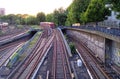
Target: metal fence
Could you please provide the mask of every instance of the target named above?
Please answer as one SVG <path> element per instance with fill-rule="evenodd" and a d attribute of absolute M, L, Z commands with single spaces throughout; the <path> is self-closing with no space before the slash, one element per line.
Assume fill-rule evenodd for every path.
<path fill-rule="evenodd" d="M 120 21 L 108 21 L 106 20 L 102 22 L 98 22 L 98 25 L 104 27 L 105 27 L 118 28 L 120 28 Z"/>
<path fill-rule="evenodd" d="M 120 28 L 114 28 L 106 27 L 94 26 L 70 26 L 73 28 L 85 29 L 90 30 L 102 32 L 108 34 L 118 36 L 120 36 Z"/>

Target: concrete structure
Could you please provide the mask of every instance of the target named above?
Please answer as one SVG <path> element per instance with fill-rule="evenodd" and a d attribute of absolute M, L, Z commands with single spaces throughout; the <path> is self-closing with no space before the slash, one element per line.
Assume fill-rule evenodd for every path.
<path fill-rule="evenodd" d="M 89 49 L 91 49 L 92 52 L 106 64 L 114 64 L 120 67 L 120 37 L 118 36 L 109 35 L 101 32 L 96 31 L 92 31 L 83 29 L 69 28 L 67 28 L 66 31 L 67 35 L 68 35 L 72 37 L 75 37 L 73 38 L 83 42 Z"/>
<path fill-rule="evenodd" d="M 5 8 L 0 8 L 0 15 L 5 15 Z"/>

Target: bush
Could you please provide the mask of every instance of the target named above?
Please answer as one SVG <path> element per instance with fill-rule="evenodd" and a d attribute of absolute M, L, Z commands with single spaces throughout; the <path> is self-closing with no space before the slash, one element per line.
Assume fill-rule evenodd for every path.
<path fill-rule="evenodd" d="M 69 44 L 72 54 L 76 54 L 75 46 L 74 43 L 70 42 Z"/>

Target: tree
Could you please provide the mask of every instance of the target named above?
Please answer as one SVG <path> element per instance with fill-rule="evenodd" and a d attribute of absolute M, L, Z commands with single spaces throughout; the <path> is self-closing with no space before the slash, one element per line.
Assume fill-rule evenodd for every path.
<path fill-rule="evenodd" d="M 37 15 L 38 24 L 40 22 L 44 22 L 46 19 L 45 14 L 43 12 L 39 12 Z"/>
<path fill-rule="evenodd" d="M 54 21 L 56 25 L 61 26 L 63 25 L 64 27 L 65 23 L 67 17 L 66 10 L 62 9 L 64 8 L 59 8 L 58 10 L 56 9 L 54 10 L 53 15 L 53 21 Z"/>
<path fill-rule="evenodd" d="M 108 2 L 110 2 L 113 6 L 113 10 L 120 12 L 120 0 L 108 0 Z"/>
<path fill-rule="evenodd" d="M 27 19 L 27 23 L 30 25 L 36 25 L 37 24 L 37 20 L 36 17 L 32 16 L 29 16 Z"/>
<path fill-rule="evenodd" d="M 58 18 L 59 14 L 58 10 L 55 9 L 53 13 L 53 20 L 56 25 L 58 25 Z"/>
<path fill-rule="evenodd" d="M 119 12 L 118 16 L 116 17 L 120 19 L 120 0 L 106 0 L 106 2 L 113 5 L 112 9 L 117 12 Z"/>
<path fill-rule="evenodd" d="M 21 20 L 21 24 L 25 25 L 29 23 L 27 23 L 27 18 L 31 15 L 25 14 L 23 14 Z"/>
<path fill-rule="evenodd" d="M 103 21 L 106 17 L 104 16 L 109 15 L 109 12 L 107 8 L 105 8 L 105 4 L 103 0 L 91 0 L 91 1 L 86 11 L 86 13 L 85 11 L 82 15 L 82 20 L 88 22 L 94 22 Z M 84 19 L 83 20 L 83 18 L 84 18 Z"/>
<path fill-rule="evenodd" d="M 9 15 L 0 16 L 0 21 L 4 22 L 8 22 L 8 23 L 13 25 L 16 24 L 14 25 L 19 24 L 25 25 L 25 24 L 29 25 L 33 24 L 31 25 L 36 24 L 37 24 L 37 20 L 35 16 L 33 16 L 26 14 L 21 15 L 23 14 L 16 14 L 18 15 L 13 14 L 9 14 Z"/>
<path fill-rule="evenodd" d="M 72 9 L 73 5 L 72 7 L 72 3 L 68 8 L 67 10 L 68 14 L 67 12 L 67 18 L 66 22 L 65 22 L 67 26 L 71 26 L 72 24 L 76 22 L 76 21 L 72 12 L 73 12 Z"/>
<path fill-rule="evenodd" d="M 6 16 L 9 22 L 9 24 L 13 24 L 12 25 L 16 24 L 16 18 L 17 20 L 16 15 L 12 14 L 10 14 Z"/>
<path fill-rule="evenodd" d="M 85 12 L 87 8 L 90 1 L 91 0 L 74 0 L 70 6 L 68 8 L 68 12 L 66 24 L 69 25 L 73 24 L 74 23 L 80 23 L 81 21 L 81 15 L 80 17 L 81 13 Z"/>
<path fill-rule="evenodd" d="M 7 16 L 3 15 L 5 16 L 0 16 L 0 20 L 2 20 L 0 22 L 8 22 L 8 20 Z"/>
<path fill-rule="evenodd" d="M 49 22 L 53 22 L 53 13 L 49 14 L 47 14 L 46 17 L 46 21 Z"/>

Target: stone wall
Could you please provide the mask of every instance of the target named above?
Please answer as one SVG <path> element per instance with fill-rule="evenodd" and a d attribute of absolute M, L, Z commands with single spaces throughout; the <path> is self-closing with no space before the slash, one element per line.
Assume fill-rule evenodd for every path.
<path fill-rule="evenodd" d="M 80 32 L 71 30 L 68 30 L 66 31 L 68 35 L 72 36 L 72 37 L 77 39 L 80 40 L 87 45 L 87 47 L 91 49 L 95 55 L 99 57 L 104 63 L 105 59 L 105 38 L 94 34 L 84 32 Z"/>
<path fill-rule="evenodd" d="M 113 42 L 113 48 L 111 49 L 113 49 L 112 53 L 113 51 L 112 55 L 112 59 L 114 63 L 120 67 L 120 43 L 116 42 Z"/>
<path fill-rule="evenodd" d="M 103 35 L 103 36 L 98 34 L 95 32 L 87 32 L 83 30 L 77 30 L 71 29 L 67 29 L 66 32 L 67 34 L 76 39 L 81 41 L 85 44 L 86 44 L 87 47 L 92 50 L 94 54 L 100 58 L 103 62 L 104 62 L 108 61 L 105 59 L 107 59 L 107 55 L 111 56 L 110 57 L 110 59 L 109 59 L 111 63 L 111 59 L 112 61 L 112 62 L 119 66 L 120 68 L 120 42 L 116 40 L 113 40 L 113 38 L 108 38 Z M 112 40 L 108 43 L 111 43 L 111 46 L 107 46 L 111 48 L 111 52 L 106 51 L 106 52 L 104 51 L 108 48 L 106 47 L 107 43 L 104 41 L 107 40 Z M 118 39 L 120 38 L 115 38 L 114 36 L 114 39 Z"/>

